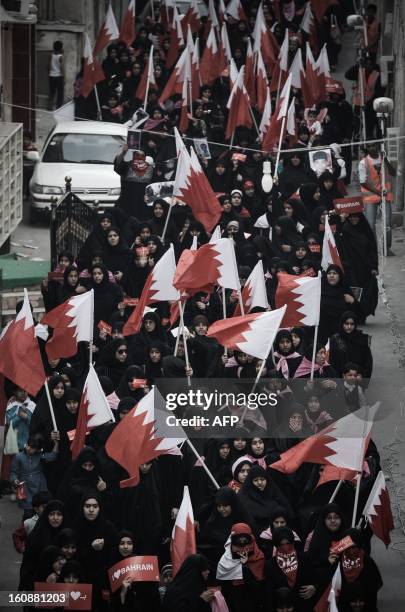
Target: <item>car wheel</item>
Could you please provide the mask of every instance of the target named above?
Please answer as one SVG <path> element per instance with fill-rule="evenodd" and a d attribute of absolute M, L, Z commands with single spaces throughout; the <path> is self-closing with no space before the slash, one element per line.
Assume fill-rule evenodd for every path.
<path fill-rule="evenodd" d="M 38 216 L 36 210 L 33 208 L 31 208 L 30 211 L 30 225 L 34 225 L 36 224 L 38 220 Z"/>

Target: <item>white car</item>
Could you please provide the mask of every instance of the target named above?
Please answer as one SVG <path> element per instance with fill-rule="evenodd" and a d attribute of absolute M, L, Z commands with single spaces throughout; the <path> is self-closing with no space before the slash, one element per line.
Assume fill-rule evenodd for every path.
<path fill-rule="evenodd" d="M 61 196 L 65 191 L 65 176 L 72 177 L 71 190 L 89 205 L 97 202 L 100 208 L 113 207 L 120 194 L 120 176 L 114 171 L 113 160 L 127 140 L 127 127 L 119 124 L 88 121 L 70 121 L 57 124 L 45 141 L 41 154 L 37 154 L 34 172 L 29 184 L 31 220 L 32 222 L 43 216 L 49 215 L 52 198 Z"/>

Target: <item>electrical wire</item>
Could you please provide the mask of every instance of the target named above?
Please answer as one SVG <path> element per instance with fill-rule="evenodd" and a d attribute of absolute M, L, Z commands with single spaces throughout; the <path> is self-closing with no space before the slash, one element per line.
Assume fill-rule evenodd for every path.
<path fill-rule="evenodd" d="M 356 146 L 362 146 L 375 143 L 398 141 L 405 139 L 405 135 L 395 135 L 395 136 L 377 139 L 351 141 L 347 143 L 337 143 L 340 148 Z M 261 152 L 261 150 L 247 147 L 241 147 L 236 145 L 232 145 L 214 141 L 207 140 L 208 144 L 218 147 L 222 147 L 229 150 L 239 150 L 243 152 L 249 152 L 256 153 Z M 15 108 L 49 114 L 53 116 L 55 111 L 50 111 L 36 107 L 30 107 L 8 103 L 1 101 L 0 105 Z M 324 150 L 330 147 L 330 145 L 322 145 L 309 148 L 298 147 L 294 148 L 282 149 L 282 154 L 288 153 L 309 151 Z M 164 136 L 165 137 L 175 138 L 174 134 L 158 132 L 157 131 L 141 129 L 137 128 L 136 131 L 147 134 L 155 135 L 160 137 Z M 88 119 L 77 117 L 72 117 L 78 121 L 93 121 Z M 192 138 L 186 137 L 184 140 L 192 142 Z M 125 124 L 118 124 L 119 125 L 125 126 Z"/>

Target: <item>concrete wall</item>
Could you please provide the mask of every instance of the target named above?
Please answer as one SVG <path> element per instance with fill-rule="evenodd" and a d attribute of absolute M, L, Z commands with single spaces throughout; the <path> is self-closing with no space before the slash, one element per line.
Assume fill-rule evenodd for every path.
<path fill-rule="evenodd" d="M 393 124 L 400 127 L 402 136 L 405 136 L 405 3 L 401 0 L 396 0 L 394 8 L 393 46 L 394 64 L 394 87 L 393 96 L 395 103 L 395 107 L 393 120 Z M 397 182 L 397 209 L 404 211 L 405 187 L 404 177 L 405 169 L 405 139 L 401 139 L 399 143 L 398 184 Z"/>

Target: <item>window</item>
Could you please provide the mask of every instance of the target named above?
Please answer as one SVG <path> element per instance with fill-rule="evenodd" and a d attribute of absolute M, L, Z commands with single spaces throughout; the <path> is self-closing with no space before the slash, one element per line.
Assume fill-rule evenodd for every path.
<path fill-rule="evenodd" d="M 116 135 L 90 134 L 67 134 L 59 133 L 54 135 L 47 145 L 42 161 L 45 163 L 76 163 L 99 164 L 112 164 L 116 155 L 119 153 L 125 141 L 123 137 Z"/>

